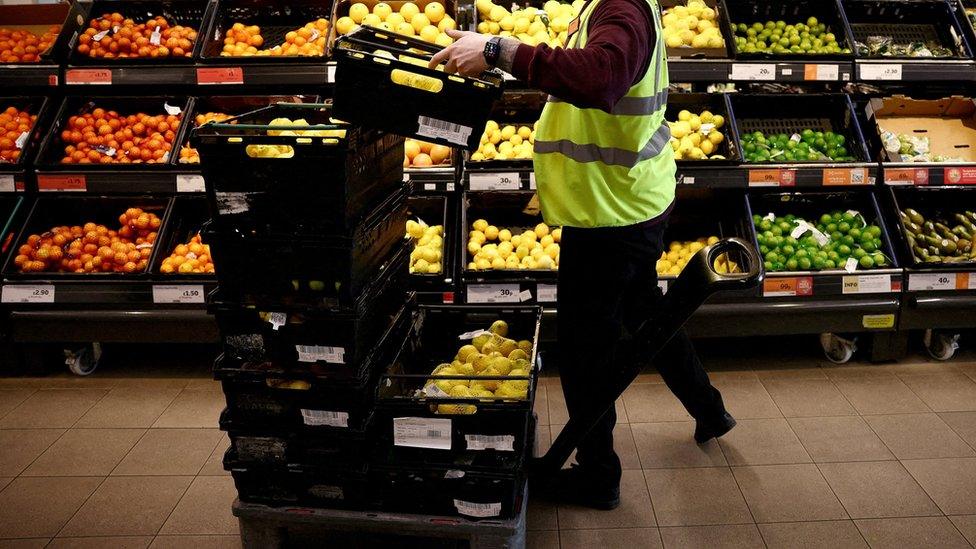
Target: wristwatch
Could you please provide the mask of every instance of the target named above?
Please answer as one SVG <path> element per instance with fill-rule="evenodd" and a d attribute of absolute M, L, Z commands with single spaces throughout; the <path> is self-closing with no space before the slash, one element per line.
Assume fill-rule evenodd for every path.
<path fill-rule="evenodd" d="M 495 67 L 499 59 L 501 51 L 500 43 L 501 41 L 501 37 L 492 37 L 485 45 L 484 53 L 483 54 L 487 64 L 492 67 Z"/>

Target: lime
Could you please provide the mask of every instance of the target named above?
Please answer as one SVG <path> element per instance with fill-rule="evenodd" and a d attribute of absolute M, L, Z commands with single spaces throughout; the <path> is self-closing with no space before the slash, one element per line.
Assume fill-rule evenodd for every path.
<path fill-rule="evenodd" d="M 851 252 L 851 248 L 847 245 L 845 244 L 841 244 L 837 249 L 837 253 L 842 257 L 846 257 L 850 256 Z"/>
<path fill-rule="evenodd" d="M 817 18 L 812 16 L 807 19 L 806 24 L 807 26 L 812 27 L 817 26 L 819 22 Z"/>
<path fill-rule="evenodd" d="M 794 271 L 797 270 L 798 266 L 798 261 L 793 258 L 788 259 L 785 264 L 786 269 L 790 271 Z"/>
<path fill-rule="evenodd" d="M 882 231 L 880 227 L 876 225 L 869 225 L 866 229 L 870 234 L 876 238 L 880 236 Z"/>
<path fill-rule="evenodd" d="M 797 260 L 797 263 L 800 269 L 805 270 L 810 270 L 812 265 L 812 261 L 807 257 L 802 257 Z"/>
<path fill-rule="evenodd" d="M 875 266 L 880 267 L 886 266 L 888 262 L 884 255 L 880 253 L 876 253 L 871 256 L 873 259 Z"/>
<path fill-rule="evenodd" d="M 769 261 L 765 261 L 764 264 L 764 269 L 767 271 L 771 271 L 773 268 L 773 263 Z"/>
<path fill-rule="evenodd" d="M 862 249 L 869 253 L 875 252 L 878 248 L 873 241 L 867 241 L 860 244 Z"/>
<path fill-rule="evenodd" d="M 836 262 L 833 260 L 829 259 L 824 261 L 824 269 L 832 269 L 836 268 Z"/>
<path fill-rule="evenodd" d="M 849 221 L 845 220 L 840 222 L 837 226 L 837 230 L 844 234 L 848 234 L 851 229 L 851 225 Z"/>
<path fill-rule="evenodd" d="M 859 265 L 864 268 L 867 269 L 874 267 L 875 263 L 871 256 L 865 255 L 859 259 Z"/>
<path fill-rule="evenodd" d="M 862 248 L 857 248 L 853 250 L 852 255 L 855 259 L 860 259 L 869 254 Z"/>

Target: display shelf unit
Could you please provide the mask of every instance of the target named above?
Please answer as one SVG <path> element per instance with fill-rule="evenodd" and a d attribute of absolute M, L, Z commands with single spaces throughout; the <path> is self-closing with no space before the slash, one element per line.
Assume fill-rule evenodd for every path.
<path fill-rule="evenodd" d="M 6 94 L 23 94 L 27 91 L 34 93 L 45 93 L 57 88 L 61 83 L 61 63 L 68 50 L 68 40 L 62 31 L 47 51 L 41 53 L 38 61 L 6 64 L 0 64 L 0 88 Z M 67 3 L 52 4 L 6 5 L 0 6 L 0 27 L 21 29 L 25 29 L 37 34 L 44 31 L 47 26 L 63 27 L 76 11 L 75 7 Z"/>

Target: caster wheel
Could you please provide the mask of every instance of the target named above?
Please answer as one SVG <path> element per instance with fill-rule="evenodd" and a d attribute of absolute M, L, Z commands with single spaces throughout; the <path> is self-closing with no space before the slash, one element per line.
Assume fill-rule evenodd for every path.
<path fill-rule="evenodd" d="M 927 329 L 923 339 L 928 355 L 935 360 L 944 361 L 951 359 L 959 347 L 959 342 L 960 334 L 946 334 Z"/>
<path fill-rule="evenodd" d="M 70 371 L 76 375 L 83 376 L 91 375 L 97 368 L 102 354 L 100 343 L 94 343 L 89 347 L 84 347 L 76 351 L 65 350 L 65 363 L 68 367 Z"/>
<path fill-rule="evenodd" d="M 836 364 L 844 364 L 850 361 L 857 349 L 856 340 L 849 340 L 830 333 L 825 333 L 820 335 L 820 342 L 827 359 Z"/>

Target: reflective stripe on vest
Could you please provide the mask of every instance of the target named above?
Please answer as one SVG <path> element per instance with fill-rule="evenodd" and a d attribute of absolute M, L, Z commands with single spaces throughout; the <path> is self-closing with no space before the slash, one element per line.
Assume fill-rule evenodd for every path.
<path fill-rule="evenodd" d="M 593 144 L 577 144 L 569 140 L 549 141 L 536 141 L 534 145 L 534 152 L 538 154 L 559 153 L 579 163 L 600 162 L 608 165 L 632 168 L 642 161 L 653 158 L 662 152 L 669 142 L 671 136 L 668 124 L 662 124 L 639 152 L 634 152 L 623 149 L 610 147 L 603 147 Z"/>
<path fill-rule="evenodd" d="M 664 89 L 653 96 L 647 97 L 622 97 L 609 113 L 615 115 L 634 116 L 646 116 L 651 115 L 666 105 L 668 96 L 668 90 Z M 550 95 L 547 102 L 557 103 L 563 101 Z"/>

